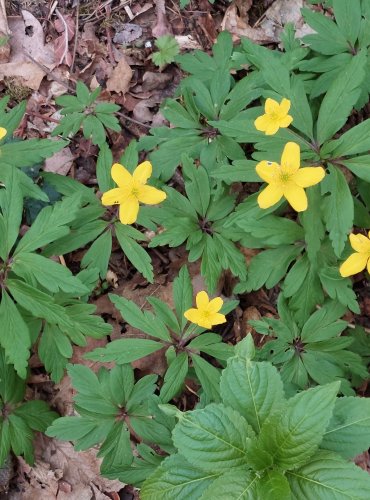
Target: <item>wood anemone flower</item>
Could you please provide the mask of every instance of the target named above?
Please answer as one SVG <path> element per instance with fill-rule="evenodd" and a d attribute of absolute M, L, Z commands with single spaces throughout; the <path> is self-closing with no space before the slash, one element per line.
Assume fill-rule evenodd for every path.
<path fill-rule="evenodd" d="M 260 208 L 266 209 L 278 203 L 283 196 L 297 212 L 305 211 L 308 205 L 307 196 L 303 189 L 317 184 L 325 177 L 325 171 L 321 166 L 300 168 L 300 149 L 299 145 L 293 142 L 288 142 L 285 146 L 282 154 L 280 166 L 277 162 L 262 161 L 257 164 L 256 169 L 257 174 L 269 185 L 260 192 L 257 200 Z"/>
<path fill-rule="evenodd" d="M 281 128 L 286 128 L 292 123 L 293 119 L 288 113 L 291 105 L 290 99 L 283 98 L 280 104 L 276 101 L 268 97 L 265 102 L 265 114 L 258 117 L 254 122 L 256 129 L 263 132 L 267 135 L 273 135 Z"/>
<path fill-rule="evenodd" d="M 7 132 L 7 130 L 5 128 L 1 127 L 0 128 L 0 140 L 1 140 L 6 136 Z"/>
<path fill-rule="evenodd" d="M 211 329 L 215 325 L 221 324 L 226 322 L 226 317 L 219 312 L 223 304 L 223 300 L 219 297 L 209 300 L 209 296 L 205 291 L 201 291 L 196 296 L 196 302 L 197 308 L 191 308 L 185 311 L 184 315 L 187 320 L 204 328 Z"/>
<path fill-rule="evenodd" d="M 362 234 L 350 234 L 349 237 L 350 243 L 355 253 L 351 254 L 341 265 L 339 271 L 342 277 L 347 277 L 358 273 L 362 271 L 367 267 L 367 270 L 370 275 L 370 230 L 367 237 Z"/>
<path fill-rule="evenodd" d="M 132 224 L 136 222 L 138 214 L 140 202 L 145 204 L 152 205 L 157 204 L 166 199 L 166 193 L 154 187 L 146 185 L 146 184 L 152 173 L 152 166 L 149 161 L 145 161 L 137 166 L 132 175 L 124 166 L 117 163 L 112 166 L 111 175 L 118 187 L 110 190 L 103 194 L 101 201 L 104 206 L 119 205 L 119 218 L 122 224 Z"/>

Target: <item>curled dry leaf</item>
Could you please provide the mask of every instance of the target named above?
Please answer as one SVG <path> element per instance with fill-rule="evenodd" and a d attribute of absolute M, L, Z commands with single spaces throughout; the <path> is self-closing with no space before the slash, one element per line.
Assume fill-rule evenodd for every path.
<path fill-rule="evenodd" d="M 257 43 L 268 43 L 273 41 L 275 39 L 265 33 L 264 29 L 251 27 L 248 23 L 247 7 L 240 2 L 233 2 L 227 9 L 221 24 L 221 29 L 228 31 L 233 35 L 234 40 L 238 40 L 242 37 L 246 37 Z M 247 5 L 251 5 L 251 2 L 247 2 Z"/>
<path fill-rule="evenodd" d="M 300 38 L 307 34 L 315 32 L 304 21 L 301 13 L 301 9 L 306 6 L 306 2 L 303 0 L 275 0 L 272 4 L 266 11 L 260 23 L 259 27 L 269 36 L 277 42 L 280 41 L 280 35 L 284 27 L 288 23 L 292 23 L 296 30 L 297 36 Z"/>
<path fill-rule="evenodd" d="M 171 34 L 173 33 L 171 26 L 167 19 L 165 7 L 165 0 L 155 0 L 157 21 L 155 25 L 152 29 L 152 33 L 155 38 L 158 38 L 164 35 Z"/>
<path fill-rule="evenodd" d="M 11 54 L 10 62 L 0 65 L 0 80 L 8 78 L 15 78 L 19 84 L 37 91 L 46 72 L 42 70 L 42 65 L 50 70 L 55 66 L 54 61 L 54 53 L 52 45 L 44 43 L 44 35 L 42 27 L 38 20 L 28 11 L 22 10 L 22 17 L 14 17 L 9 19 L 9 27 L 12 33 L 10 40 Z M 38 64 L 33 63 L 34 59 Z"/>
<path fill-rule="evenodd" d="M 52 172 L 61 175 L 67 175 L 71 168 L 73 163 L 74 158 L 69 147 L 67 147 L 57 152 L 51 157 L 46 159 L 45 162 L 44 171 L 48 172 Z"/>
<path fill-rule="evenodd" d="M 111 92 L 121 93 L 124 95 L 128 91 L 130 82 L 132 77 L 132 71 L 129 65 L 123 57 L 114 69 L 107 81 L 107 90 Z"/>

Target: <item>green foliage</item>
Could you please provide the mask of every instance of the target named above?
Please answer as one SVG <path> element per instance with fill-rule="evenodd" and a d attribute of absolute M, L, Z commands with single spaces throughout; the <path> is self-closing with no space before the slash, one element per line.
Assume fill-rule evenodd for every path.
<path fill-rule="evenodd" d="M 57 414 L 50 410 L 48 406 L 45 402 L 38 400 L 23 402 L 26 386 L 25 381 L 20 378 L 12 367 L 6 363 L 6 358 L 3 349 L 0 348 L 0 433 L 1 437 L 0 456 L 0 466 L 2 466 L 6 460 L 10 451 L 17 455 L 23 455 L 28 464 L 33 464 L 34 460 L 34 453 L 33 442 L 35 431 L 44 432 L 57 416 Z"/>
<path fill-rule="evenodd" d="M 335 380 L 341 380 L 341 391 L 346 395 L 354 395 L 351 382 L 354 376 L 355 386 L 359 386 L 368 376 L 368 371 L 360 355 L 349 350 L 353 340 L 350 336 L 338 336 L 347 328 L 347 323 L 340 319 L 345 311 L 344 307 L 337 302 L 330 301 L 311 315 L 300 329 L 281 294 L 278 303 L 279 320 L 271 318 L 265 318 L 261 321 L 249 321 L 258 333 L 275 338 L 265 343 L 259 354 L 261 358 L 269 361 L 278 367 L 283 381 L 290 390 L 307 388 L 314 383 L 319 384 L 325 384 Z"/>
<path fill-rule="evenodd" d="M 152 54 L 152 59 L 153 63 L 161 69 L 167 64 L 174 62 L 176 56 L 179 52 L 179 44 L 173 36 L 169 35 L 164 35 L 155 40 L 155 45 L 159 51 Z"/>
<path fill-rule="evenodd" d="M 55 136 L 59 135 L 65 138 L 75 135 L 82 128 L 83 134 L 86 139 L 91 139 L 93 143 L 100 147 L 106 142 L 106 128 L 120 133 L 121 129 L 118 119 L 113 115 L 121 108 L 114 103 L 102 102 L 96 102 L 101 91 L 99 86 L 91 93 L 86 85 L 82 82 L 78 81 L 76 87 L 76 96 L 68 95 L 63 95 L 56 98 L 56 103 L 63 108 L 59 111 L 63 116 L 59 125 L 53 130 L 52 135 Z"/>
<path fill-rule="evenodd" d="M 133 370 L 130 365 L 122 364 L 109 371 L 104 367 L 96 374 L 84 365 L 68 365 L 68 373 L 77 392 L 74 401 L 78 416 L 72 417 L 62 417 L 54 421 L 47 431 L 47 435 L 61 439 L 75 441 L 75 450 L 85 450 L 95 445 L 100 445 L 98 456 L 102 458 L 101 473 L 131 481 L 131 473 L 135 478 L 141 474 L 145 476 L 152 471 L 161 459 L 157 454 L 150 460 L 147 446 L 139 445 L 138 450 L 144 452 L 141 461 L 135 460 L 131 446 L 130 436 L 132 432 L 146 443 L 154 443 L 169 453 L 173 450 L 171 432 L 174 425 L 173 418 L 165 416 L 158 407 L 155 393 L 157 376 L 153 375 L 145 376 L 135 383 Z"/>
<path fill-rule="evenodd" d="M 141 490 L 141 497 L 145 500 L 160 498 L 199 498 L 204 499 L 227 498 L 299 498 L 302 491 L 306 499 L 331 498 L 331 491 L 335 490 L 337 499 L 352 496 L 365 499 L 370 485 L 369 475 L 346 460 L 370 445 L 369 419 L 360 422 L 358 418 L 366 412 L 367 401 L 353 398 L 336 398 L 339 381 L 303 391 L 288 400 L 284 398 L 281 376 L 270 363 L 252 361 L 250 345 L 254 343 L 250 336 L 238 344 L 235 357 L 230 358 L 222 374 L 220 383 L 221 403 L 212 403 L 202 408 L 183 413 L 171 406 L 160 405 L 164 412 L 176 416 L 178 422 L 171 433 L 177 452 L 164 460 L 154 473 L 145 481 Z M 361 431 L 363 440 L 361 444 L 356 438 Z M 335 469 L 340 470 L 340 474 L 335 474 Z M 346 425 L 342 426 L 344 416 Z"/>
<path fill-rule="evenodd" d="M 233 354 L 233 347 L 222 342 L 221 336 L 215 333 L 205 332 L 204 328 L 185 324 L 183 313 L 192 306 L 193 294 L 193 289 L 187 268 L 183 267 L 173 284 L 173 295 L 176 312 L 172 311 L 167 304 L 155 297 L 148 297 L 147 300 L 154 312 L 142 310 L 133 302 L 122 297 L 111 294 L 110 298 L 121 314 L 124 321 L 150 338 L 124 338 L 112 341 L 104 348 L 98 348 L 84 356 L 88 359 L 101 362 L 112 361 L 121 364 L 129 363 L 164 349 L 168 364 L 168 368 L 164 376 L 160 396 L 161 401 L 166 403 L 179 394 L 189 374 L 189 370 L 192 365 L 204 392 L 204 397 L 208 400 L 219 400 L 218 385 L 220 373 L 218 369 L 200 356 L 206 354 L 222 362 Z M 236 307 L 238 301 L 227 301 L 220 312 L 226 314 Z"/>

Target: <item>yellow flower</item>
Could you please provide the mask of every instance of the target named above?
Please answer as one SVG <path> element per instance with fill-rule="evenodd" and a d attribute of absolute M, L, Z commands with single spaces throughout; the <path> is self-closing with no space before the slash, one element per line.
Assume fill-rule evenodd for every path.
<path fill-rule="evenodd" d="M 0 140 L 4 138 L 6 136 L 7 132 L 7 130 L 5 128 L 1 127 L 0 128 Z"/>
<path fill-rule="evenodd" d="M 146 185 L 147 181 L 152 173 L 152 165 L 148 160 L 138 165 L 132 175 L 124 166 L 117 163 L 112 166 L 111 175 L 118 188 L 114 188 L 103 194 L 101 202 L 105 206 L 120 204 L 119 211 L 119 217 L 122 224 L 133 224 L 137 219 L 139 208 L 139 202 L 151 205 L 157 204 L 166 199 L 166 193 L 154 187 Z"/>
<path fill-rule="evenodd" d="M 351 255 L 344 261 L 340 267 L 339 271 L 342 277 L 347 277 L 359 273 L 367 267 L 367 270 L 370 274 L 370 230 L 367 237 L 361 234 L 350 234 L 349 237 L 351 245 L 355 252 Z"/>
<path fill-rule="evenodd" d="M 282 154 L 280 166 L 277 162 L 262 161 L 257 164 L 256 169 L 257 174 L 269 185 L 259 193 L 258 201 L 260 208 L 266 209 L 276 204 L 284 196 L 296 212 L 306 211 L 307 207 L 307 197 L 304 188 L 317 184 L 325 177 L 325 170 L 321 167 L 312 167 L 300 168 L 300 149 L 299 145 L 293 142 L 288 142 L 285 146 Z"/>
<path fill-rule="evenodd" d="M 254 124 L 257 130 L 264 132 L 267 135 L 273 135 L 281 128 L 287 128 L 291 124 L 293 120 L 292 116 L 288 115 L 291 103 L 289 99 L 283 98 L 280 104 L 276 101 L 268 97 L 265 102 L 265 114 L 260 116 L 255 120 Z"/>
<path fill-rule="evenodd" d="M 196 302 L 197 308 L 191 308 L 185 311 L 184 315 L 187 320 L 200 326 L 208 329 L 212 329 L 212 326 L 224 323 L 226 320 L 225 316 L 219 312 L 223 304 L 223 300 L 219 297 L 209 300 L 208 294 L 204 291 L 200 291 L 196 296 Z"/>

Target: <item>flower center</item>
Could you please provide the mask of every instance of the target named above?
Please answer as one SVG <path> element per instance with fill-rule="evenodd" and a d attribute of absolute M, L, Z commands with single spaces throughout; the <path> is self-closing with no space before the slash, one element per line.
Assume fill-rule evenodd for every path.
<path fill-rule="evenodd" d="M 131 191 L 131 195 L 132 195 L 137 198 L 139 194 L 139 189 L 137 187 L 133 187 Z"/>
<path fill-rule="evenodd" d="M 271 120 L 276 121 L 280 120 L 280 114 L 278 112 L 274 112 L 270 114 L 270 116 Z"/>
<path fill-rule="evenodd" d="M 292 174 L 287 172 L 282 171 L 280 174 L 280 181 L 285 184 L 287 184 L 290 180 L 292 176 Z"/>

